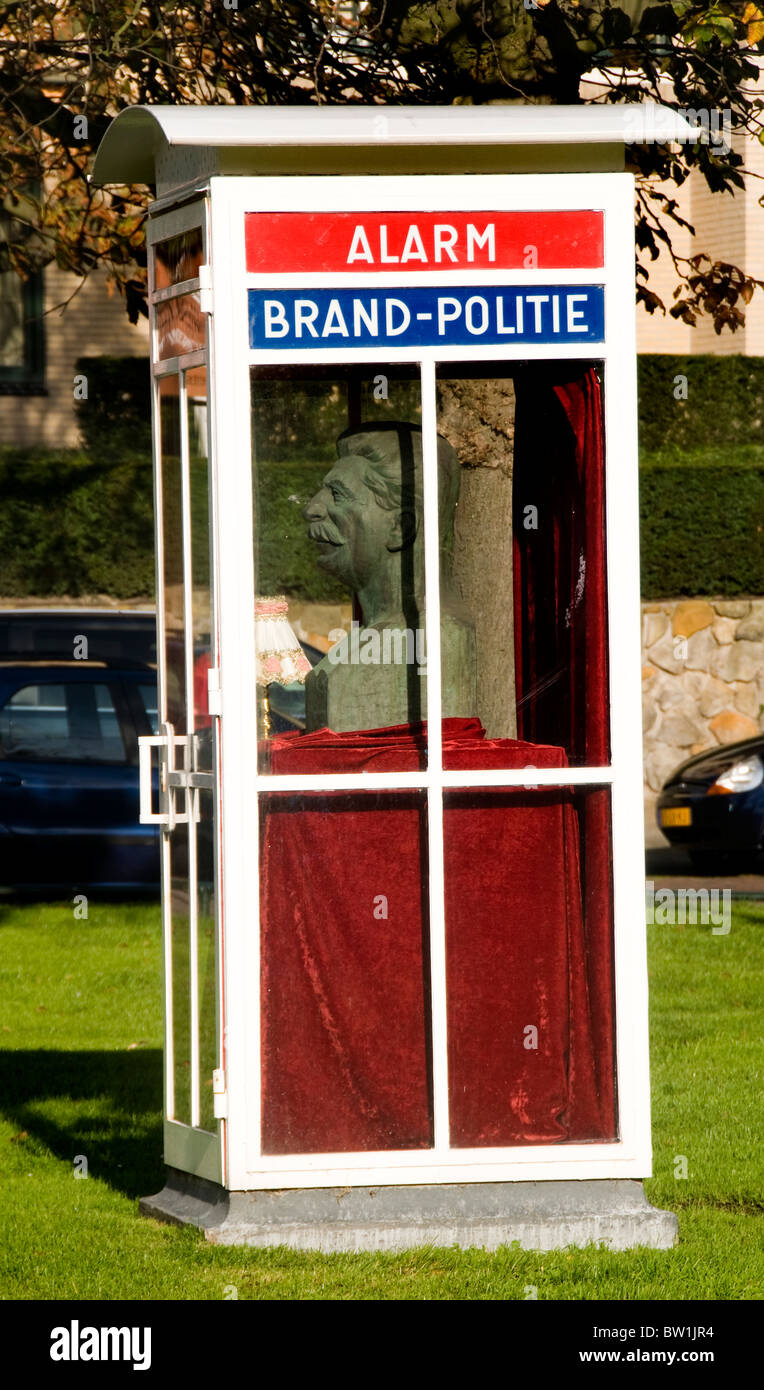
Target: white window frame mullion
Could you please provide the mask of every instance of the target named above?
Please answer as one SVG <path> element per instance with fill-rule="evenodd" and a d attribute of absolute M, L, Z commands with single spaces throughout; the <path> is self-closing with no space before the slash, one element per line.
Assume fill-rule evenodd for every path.
<path fill-rule="evenodd" d="M 222 708 L 218 739 L 220 879 L 223 890 L 220 904 L 223 1007 L 221 1049 L 227 1096 L 227 1116 L 221 1125 L 226 1183 L 232 1188 L 248 1186 L 248 1172 L 261 1166 L 260 936 L 259 931 L 259 794 L 268 790 L 258 777 L 254 625 L 254 580 L 250 371 L 248 360 L 240 348 L 247 343 L 246 297 L 239 292 L 245 274 L 244 245 L 236 210 L 240 189 L 234 181 L 214 176 L 210 181 L 208 261 L 213 267 L 213 310 L 209 331 L 208 421 L 214 444 L 213 510 L 221 542 L 216 553 L 216 600 L 222 619 L 218 631 Z"/>
<path fill-rule="evenodd" d="M 187 295 L 199 291 L 200 287 L 199 277 L 195 276 L 184 281 L 153 291 L 151 295 L 151 303 L 156 305 L 171 299 Z"/>
<path fill-rule="evenodd" d="M 207 349 L 197 349 L 191 352 L 156 361 L 152 365 L 152 376 L 159 377 L 170 375 L 175 375 L 184 370 L 196 366 L 207 365 Z"/>
<path fill-rule="evenodd" d="M 443 834 L 441 631 L 440 616 L 440 553 L 438 496 L 437 410 L 434 360 L 430 357 L 421 363 L 421 383 L 425 581 L 425 610 L 427 725 L 428 896 L 428 927 L 430 952 L 431 1018 L 433 1092 L 433 1135 L 435 1152 L 446 1151 L 450 1144 L 445 919 L 444 841 Z"/>
<path fill-rule="evenodd" d="M 540 786 L 557 787 L 610 785 L 619 775 L 614 766 L 582 766 L 539 768 L 529 765 L 520 769 L 490 769 L 441 771 L 440 780 L 441 787 L 467 789 L 520 787 L 525 790 L 534 790 Z M 335 790 L 350 791 L 420 789 L 429 786 L 427 771 L 391 773 L 258 774 L 255 780 L 256 790 L 263 793 L 282 792 L 324 793 Z"/>

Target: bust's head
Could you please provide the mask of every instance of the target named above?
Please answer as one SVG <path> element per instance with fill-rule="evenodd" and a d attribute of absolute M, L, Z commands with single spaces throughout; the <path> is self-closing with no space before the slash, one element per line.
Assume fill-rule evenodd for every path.
<path fill-rule="evenodd" d="M 308 534 L 318 547 L 318 563 L 357 593 L 362 593 L 382 570 L 395 570 L 395 557 L 410 549 L 421 552 L 423 545 L 423 484 L 421 428 L 410 424 L 394 422 L 356 427 L 341 435 L 337 444 L 338 458 L 302 514 L 309 523 Z M 446 440 L 438 436 L 438 493 L 441 540 L 450 530 L 459 493 L 460 471 L 458 456 Z M 403 564 L 399 558 L 397 567 L 402 579 L 405 572 L 412 590 L 419 587 L 422 564 Z"/>

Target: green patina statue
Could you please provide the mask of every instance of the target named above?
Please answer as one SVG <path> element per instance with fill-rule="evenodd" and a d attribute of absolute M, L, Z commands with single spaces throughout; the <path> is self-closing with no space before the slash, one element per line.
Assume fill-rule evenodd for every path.
<path fill-rule="evenodd" d="M 338 458 L 303 512 L 310 539 L 318 546 L 318 563 L 345 584 L 355 597 L 362 618 L 312 671 L 306 682 L 306 730 L 324 727 L 341 732 L 415 723 L 427 717 L 422 446 L 421 429 L 409 423 L 368 424 L 345 432 L 337 442 Z M 438 490 L 441 549 L 440 583 L 443 717 L 473 717 L 476 712 L 475 626 L 452 586 L 449 543 L 460 486 L 460 464 L 454 449 L 438 436 Z"/>

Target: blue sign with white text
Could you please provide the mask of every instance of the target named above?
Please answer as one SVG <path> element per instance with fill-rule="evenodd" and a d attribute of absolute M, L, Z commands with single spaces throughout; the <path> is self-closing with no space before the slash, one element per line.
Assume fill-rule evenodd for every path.
<path fill-rule="evenodd" d="M 250 348 L 255 349 L 290 349 L 320 346 L 397 347 L 465 346 L 480 343 L 494 347 L 506 343 L 560 344 L 604 341 L 604 288 L 598 285 L 534 286 L 522 287 L 422 287 L 395 289 L 248 290 Z"/>

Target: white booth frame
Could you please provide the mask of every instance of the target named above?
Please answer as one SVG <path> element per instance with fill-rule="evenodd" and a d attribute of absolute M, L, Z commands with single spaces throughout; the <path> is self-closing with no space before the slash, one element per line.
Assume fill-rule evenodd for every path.
<path fill-rule="evenodd" d="M 214 592 L 220 655 L 221 708 L 217 797 L 221 854 L 218 905 L 222 983 L 219 1002 L 221 1068 L 224 1078 L 219 1163 L 208 1151 L 201 1170 L 194 1157 L 198 1145 L 172 1121 L 165 1123 L 165 1157 L 170 1164 L 221 1180 L 231 1190 L 452 1182 L 640 1178 L 651 1174 L 649 1059 L 642 800 L 636 364 L 632 175 L 611 173 L 555 175 L 215 177 L 193 189 L 197 202 L 151 219 L 149 241 L 203 223 L 206 198 L 211 289 L 208 342 L 212 516 L 216 518 Z M 457 1150 L 449 1147 L 442 841 L 443 788 L 527 786 L 528 771 L 444 773 L 441 761 L 435 368 L 449 361 L 532 361 L 552 358 L 604 362 L 605 479 L 611 757 L 610 766 L 533 770 L 534 786 L 609 786 L 611 793 L 618 1140 Z M 277 776 L 258 773 L 253 605 L 254 588 L 250 366 L 379 363 L 421 363 L 427 593 L 428 696 L 428 770 L 422 773 Z M 434 1118 L 434 1146 L 429 1150 L 263 1156 L 260 1141 L 260 979 L 257 845 L 259 795 L 264 792 L 422 787 L 428 794 Z M 247 288 L 391 288 L 391 272 L 247 274 L 243 221 L 247 212 L 534 211 L 596 208 L 604 213 L 605 258 L 603 270 L 429 270 L 395 274 L 394 286 L 602 284 L 605 298 L 605 342 L 504 347 L 363 348 L 253 351 L 248 348 Z"/>

